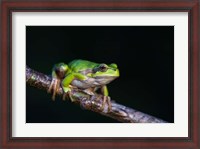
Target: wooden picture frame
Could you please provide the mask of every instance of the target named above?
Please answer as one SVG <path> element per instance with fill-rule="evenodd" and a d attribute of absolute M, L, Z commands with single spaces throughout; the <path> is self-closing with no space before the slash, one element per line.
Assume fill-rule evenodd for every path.
<path fill-rule="evenodd" d="M 56 1 L 46 0 L 38 1 L 30 0 L 26 1 L 20 0 L 15 1 L 9 0 L 1 1 L 1 78 L 0 112 L 0 148 L 74 148 L 164 148 L 180 148 L 185 149 L 187 148 L 196 149 L 200 148 L 200 121 L 199 86 L 199 13 L 199 8 L 200 4 L 198 0 L 175 0 L 173 1 L 169 0 L 145 1 L 147 0 L 139 1 L 124 1 L 120 0 L 115 2 L 113 1 L 101 1 L 97 0 L 93 1 L 88 0 L 80 1 L 82 0 L 72 1 Z M 106 137 L 95 137 L 85 138 L 75 137 L 77 138 L 69 137 L 65 138 L 61 137 L 57 138 L 39 137 L 12 137 L 12 64 L 12 12 L 188 12 L 189 18 L 188 22 L 189 28 L 189 42 L 189 67 L 189 79 L 189 96 L 188 98 L 189 102 L 188 109 L 189 107 L 188 137 L 163 137 L 149 138 L 141 137 L 137 138 L 133 137 L 125 137 L 127 138 L 119 137 L 114 138 Z"/>

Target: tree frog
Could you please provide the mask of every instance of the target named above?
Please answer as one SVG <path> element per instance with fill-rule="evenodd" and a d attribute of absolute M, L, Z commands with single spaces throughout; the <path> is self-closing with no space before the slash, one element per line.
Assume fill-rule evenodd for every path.
<path fill-rule="evenodd" d="M 100 88 L 101 89 L 101 93 L 104 95 L 104 99 L 102 107 L 103 108 L 106 101 L 108 101 L 109 107 L 110 109 L 110 99 L 108 95 L 108 90 L 106 86 L 109 83 L 118 77 L 119 77 L 119 70 L 116 64 L 113 63 L 108 65 L 103 63 L 97 63 L 85 60 L 77 59 L 72 61 L 68 64 L 68 65 L 64 63 L 59 63 L 55 65 L 54 66 L 52 70 L 52 79 L 53 77 L 51 84 L 49 88 L 49 93 L 53 88 L 53 95 L 52 99 L 55 99 L 55 96 L 58 89 L 61 86 L 64 92 L 67 93 L 71 91 L 70 87 L 76 87 L 83 90 L 88 93 L 91 94 L 95 91 Z M 72 101 L 73 103 L 73 99 L 70 98 Z"/>

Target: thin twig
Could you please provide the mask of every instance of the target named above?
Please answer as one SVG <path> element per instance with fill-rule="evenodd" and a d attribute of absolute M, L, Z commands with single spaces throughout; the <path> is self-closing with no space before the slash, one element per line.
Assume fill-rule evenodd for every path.
<path fill-rule="evenodd" d="M 132 123 L 166 123 L 166 121 L 157 118 L 147 114 L 141 112 L 130 108 L 119 104 L 114 102 L 115 101 L 111 100 L 111 110 L 108 110 L 108 106 L 107 103 L 102 111 L 101 107 L 102 107 L 103 96 L 98 94 L 93 95 L 89 95 L 85 93 L 78 89 L 72 89 L 71 94 L 74 100 L 74 103 L 79 105 L 84 108 L 112 118 L 117 120 L 121 122 Z M 26 82 L 31 86 L 44 90 L 48 90 L 52 79 L 51 77 L 33 70 L 27 66 L 26 69 Z M 63 92 L 62 88 L 60 88 L 57 94 L 62 96 Z"/>

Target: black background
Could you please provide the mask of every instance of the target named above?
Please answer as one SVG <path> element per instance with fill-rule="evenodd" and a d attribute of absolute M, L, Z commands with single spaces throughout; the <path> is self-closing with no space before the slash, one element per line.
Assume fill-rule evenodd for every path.
<path fill-rule="evenodd" d="M 108 85 L 109 93 L 112 99 L 119 103 L 157 117 L 170 122 L 174 122 L 174 26 L 61 26 L 57 27 L 53 26 L 26 26 L 26 64 L 33 69 L 45 74 L 51 74 L 52 66 L 57 63 L 62 62 L 68 63 L 74 59 L 84 59 L 100 63 L 102 62 L 109 64 L 114 62 L 118 65 L 120 72 L 120 77 L 112 82 Z M 29 123 L 99 123 L 109 123 L 118 122 L 118 121 L 105 117 L 93 112 L 81 109 L 79 106 L 75 105 L 69 101 L 62 101 L 61 97 L 57 97 L 54 103 L 51 99 L 51 95 L 42 90 L 27 86 L 26 89 L 26 122 Z"/>

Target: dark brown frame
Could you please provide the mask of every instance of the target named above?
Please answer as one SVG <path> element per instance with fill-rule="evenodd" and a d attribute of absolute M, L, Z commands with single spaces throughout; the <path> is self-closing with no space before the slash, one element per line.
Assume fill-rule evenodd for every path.
<path fill-rule="evenodd" d="M 0 2 L 1 6 L 1 74 L 0 78 L 1 83 L 0 110 L 0 148 L 67 148 L 153 148 L 165 148 L 200 149 L 200 104 L 198 90 L 199 92 L 199 40 L 200 42 L 199 33 L 199 17 L 200 12 L 199 10 L 200 4 L 199 0 L 134 0 L 119 0 L 115 1 L 109 0 L 105 1 L 95 0 L 82 0 L 66 1 L 62 0 L 58 1 L 50 0 L 7 0 Z M 11 136 L 12 128 L 11 130 L 12 120 L 11 109 L 12 97 L 12 53 L 12 11 L 25 12 L 41 12 L 48 11 L 52 12 L 75 11 L 83 12 L 81 11 L 92 12 L 97 11 L 122 12 L 124 11 L 129 12 L 136 11 L 153 12 L 151 11 L 160 12 L 188 12 L 189 14 L 189 55 L 189 96 L 188 98 L 189 102 L 189 129 L 188 127 L 189 136 L 184 138 L 122 138 L 59 138 L 15 138 Z"/>

